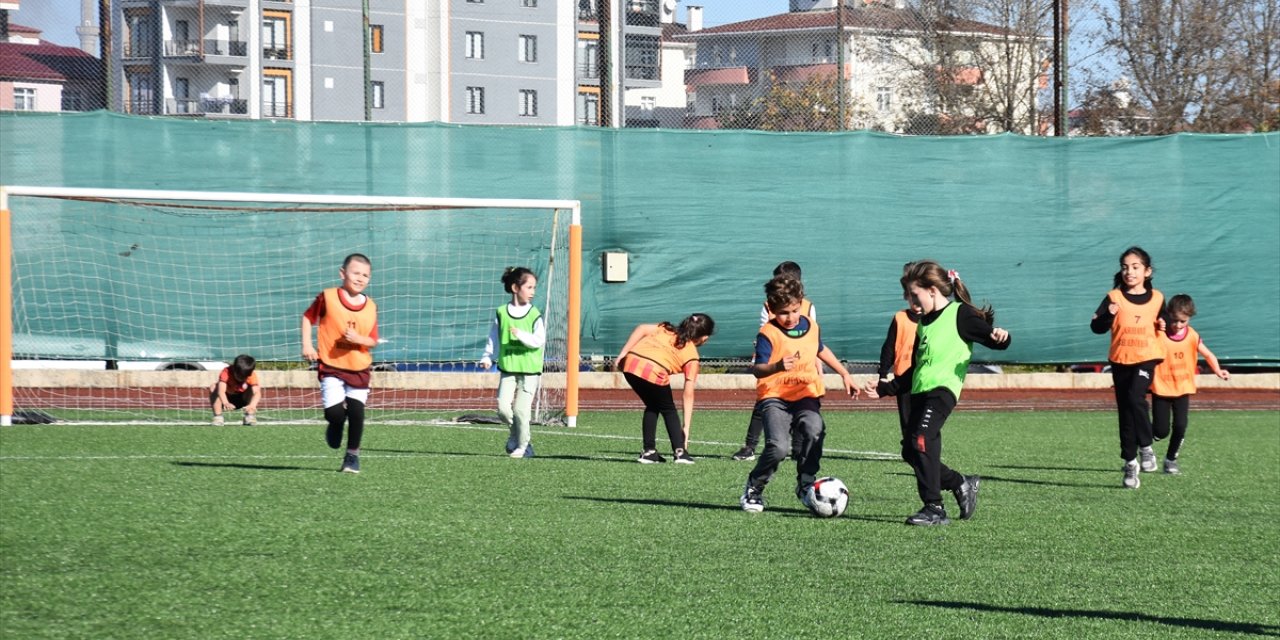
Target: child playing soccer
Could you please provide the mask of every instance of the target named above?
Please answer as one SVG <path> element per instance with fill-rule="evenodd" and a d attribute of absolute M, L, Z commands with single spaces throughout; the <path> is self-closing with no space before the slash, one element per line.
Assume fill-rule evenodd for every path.
<path fill-rule="evenodd" d="M 378 345 L 377 306 L 371 298 L 363 293 L 371 277 L 371 262 L 364 254 L 355 253 L 346 257 L 339 271 L 341 286 L 323 290 L 302 315 L 301 334 L 304 359 L 317 362 L 325 417 L 327 422 L 326 441 L 330 448 L 337 449 L 342 445 L 343 429 L 347 427 L 347 448 L 340 471 L 350 473 L 360 473 L 359 454 L 364 426 L 364 413 L 369 394 L 372 366 L 371 349 Z M 317 326 L 318 351 L 312 340 L 312 326 Z"/>
<path fill-rule="evenodd" d="M 693 464 L 694 460 L 686 450 L 691 427 L 697 377 L 700 370 L 698 347 L 704 344 L 715 331 L 715 321 L 705 314 L 696 313 L 687 317 L 676 327 L 667 322 L 640 325 L 635 328 L 617 357 L 616 365 L 645 406 L 642 422 L 643 451 L 637 462 L 644 464 L 664 463 L 665 459 L 656 450 L 656 425 L 659 414 L 663 417 L 676 464 Z M 675 407 L 669 376 L 678 372 L 683 373 L 685 380 L 683 391 L 683 427 Z"/>
<path fill-rule="evenodd" d="M 1163 294 L 1151 286 L 1153 270 L 1150 254 L 1136 245 L 1125 250 L 1120 257 L 1120 269 L 1113 278 L 1113 286 L 1094 313 L 1090 327 L 1095 334 L 1111 333 L 1110 348 L 1108 352 L 1117 410 L 1123 474 L 1122 487 L 1136 489 L 1141 485 L 1139 472 L 1154 472 L 1156 468 L 1155 454 L 1152 448 L 1153 432 L 1146 396 L 1150 388 L 1155 367 L 1165 357 L 1157 334 L 1166 329 L 1164 318 L 1165 310 Z"/>
<path fill-rule="evenodd" d="M 820 411 L 825 389 L 818 367 L 818 361 L 825 363 L 841 376 L 846 392 L 856 398 L 858 391 L 849 373 L 835 355 L 822 341 L 817 323 L 801 313 L 805 290 L 799 280 L 784 274 L 773 278 L 765 285 L 766 303 L 775 317 L 760 329 L 757 337 L 752 372 L 757 379 L 757 410 L 763 418 L 766 445 L 755 466 L 749 474 L 740 501 L 741 508 L 749 513 L 764 511 L 764 489 L 788 454 L 795 459 L 797 468 L 796 494 L 803 502 L 804 490 L 816 480 L 820 467 L 825 436 L 825 425 Z"/>
<path fill-rule="evenodd" d="M 992 326 L 994 312 L 990 307 L 978 308 L 972 305 L 969 293 L 957 272 L 945 270 L 934 261 L 919 261 L 908 267 L 902 278 L 903 285 L 921 312 L 911 369 L 898 380 L 867 384 L 866 391 L 871 398 L 897 394 L 899 380 L 910 380 L 911 391 L 908 441 L 910 445 L 904 456 L 915 472 L 918 494 L 923 504 L 919 512 L 906 519 L 905 524 L 919 526 L 945 525 L 951 523 L 942 504 L 941 489 L 949 489 L 958 501 L 961 519 L 969 519 L 976 509 L 980 477 L 963 475 L 942 464 L 941 430 L 958 401 L 975 341 L 991 349 L 1008 349 L 1011 339 L 1007 331 Z"/>
<path fill-rule="evenodd" d="M 1230 373 L 1221 367 L 1215 355 L 1206 347 L 1197 331 L 1189 325 L 1189 321 L 1196 313 L 1195 303 L 1187 294 L 1179 294 L 1170 298 L 1167 307 L 1168 323 L 1167 332 L 1160 332 L 1160 341 L 1164 349 L 1164 360 L 1156 366 L 1151 388 L 1153 417 L 1152 422 L 1154 439 L 1159 440 L 1170 436 L 1170 418 L 1172 418 L 1172 434 L 1163 463 L 1163 472 L 1169 474 L 1181 474 L 1177 459 L 1187 430 L 1190 397 L 1197 392 L 1196 379 L 1198 356 L 1203 356 L 1213 373 L 1222 380 L 1230 380 Z"/>
<path fill-rule="evenodd" d="M 530 417 L 533 400 L 538 388 L 544 362 L 543 348 L 546 339 L 545 324 L 539 310 L 531 303 L 536 293 L 537 279 L 531 270 L 523 267 L 508 267 L 501 279 L 507 293 L 511 295 L 511 302 L 498 307 L 489 334 L 480 366 L 487 370 L 492 367 L 496 351 L 498 368 L 501 373 L 498 389 L 498 415 L 510 429 L 505 451 L 513 458 L 534 457 L 530 428 Z"/>
<path fill-rule="evenodd" d="M 898 379 L 896 398 L 900 425 L 903 436 L 902 443 L 903 459 L 907 460 L 911 454 L 908 440 L 909 428 L 911 381 L 902 377 L 908 373 L 911 367 L 917 328 L 920 316 L 920 309 L 912 300 L 909 292 L 904 291 L 903 297 L 908 303 L 907 308 L 896 312 L 889 326 L 885 340 L 882 345 L 877 373 L 880 383 Z M 904 267 L 904 276 L 912 263 L 907 263 Z"/>
<path fill-rule="evenodd" d="M 255 371 L 256 361 L 251 355 L 241 354 L 236 357 L 232 364 L 221 371 L 218 380 L 209 389 L 210 394 L 209 398 L 213 413 L 212 425 L 221 427 L 224 423 L 223 412 L 231 410 L 244 409 L 243 425 L 256 425 L 256 410 L 262 396 L 262 389 Z"/>
<path fill-rule="evenodd" d="M 743 461 L 750 461 L 756 459 L 756 450 L 764 429 L 762 417 L 757 410 L 753 409 L 743 447 L 732 455 L 732 460 Z M 776 266 L 772 272 L 774 277 L 781 275 L 789 275 L 801 282 L 802 269 L 797 263 L 790 261 L 784 261 Z M 812 302 L 806 298 L 802 301 L 800 313 L 812 320 L 816 320 L 816 311 Z M 767 304 L 762 305 L 760 320 L 760 326 L 767 324 L 774 317 Z"/>

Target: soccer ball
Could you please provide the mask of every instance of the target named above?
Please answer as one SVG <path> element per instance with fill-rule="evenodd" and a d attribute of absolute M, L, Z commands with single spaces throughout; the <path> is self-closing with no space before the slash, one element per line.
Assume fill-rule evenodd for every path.
<path fill-rule="evenodd" d="M 814 517 L 825 518 L 839 517 L 844 512 L 848 505 L 849 493 L 845 484 L 837 478 L 831 477 L 824 477 L 817 480 L 805 490 L 804 503 Z"/>

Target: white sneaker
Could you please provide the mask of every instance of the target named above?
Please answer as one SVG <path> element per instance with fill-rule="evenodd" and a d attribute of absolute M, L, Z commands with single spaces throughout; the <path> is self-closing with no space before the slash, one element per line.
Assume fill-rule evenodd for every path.
<path fill-rule="evenodd" d="M 1142 472 L 1147 473 L 1155 472 L 1157 469 L 1156 456 L 1151 446 L 1140 448 L 1140 456 L 1141 462 L 1140 467 Z"/>
<path fill-rule="evenodd" d="M 1129 489 L 1136 489 L 1140 487 L 1139 468 L 1138 460 L 1129 460 L 1123 467 L 1124 474 L 1122 486 Z"/>
<path fill-rule="evenodd" d="M 223 426 L 225 422 L 224 421 L 224 416 L 218 415 L 213 417 L 211 424 L 213 426 Z"/>
<path fill-rule="evenodd" d="M 253 414 L 245 414 L 241 423 L 245 426 L 251 426 L 256 425 L 256 416 Z"/>
<path fill-rule="evenodd" d="M 752 487 L 748 481 L 740 500 L 740 505 L 743 510 L 747 512 L 758 513 L 764 510 L 764 502 L 762 490 Z"/>
<path fill-rule="evenodd" d="M 1173 459 L 1165 458 L 1163 462 L 1163 472 L 1166 474 L 1177 475 L 1181 473 L 1177 461 Z"/>
<path fill-rule="evenodd" d="M 534 457 L 534 453 L 532 443 L 528 443 L 523 447 L 516 447 L 509 453 L 509 457 L 514 459 L 519 458 L 529 458 Z"/>

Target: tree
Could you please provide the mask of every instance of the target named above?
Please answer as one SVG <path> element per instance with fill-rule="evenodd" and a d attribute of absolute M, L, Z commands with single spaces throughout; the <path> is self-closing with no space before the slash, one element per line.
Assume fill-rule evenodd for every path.
<path fill-rule="evenodd" d="M 728 129 L 755 129 L 771 131 L 832 131 L 848 129 L 849 121 L 848 115 L 843 127 L 839 126 L 838 109 L 838 94 L 835 73 L 814 75 L 798 85 L 780 82 L 775 74 L 770 74 L 770 86 L 765 94 L 751 103 L 744 103 L 717 113 L 716 117 L 720 127 Z"/>
<path fill-rule="evenodd" d="M 1163 134 L 1187 130 L 1222 132 L 1273 127 L 1279 97 L 1275 89 L 1280 68 L 1280 17 L 1275 0 L 1115 0 L 1114 8 L 1103 13 L 1108 45 L 1115 51 L 1123 74 L 1132 78 L 1135 98 L 1151 112 L 1152 133 Z"/>

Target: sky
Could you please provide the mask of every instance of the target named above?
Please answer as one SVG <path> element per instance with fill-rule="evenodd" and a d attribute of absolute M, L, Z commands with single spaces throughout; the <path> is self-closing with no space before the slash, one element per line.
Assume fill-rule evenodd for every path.
<path fill-rule="evenodd" d="M 80 19 L 80 0 L 20 0 L 20 9 L 10 14 L 11 22 L 44 30 L 42 37 L 50 42 L 66 46 L 79 46 L 79 39 L 74 30 Z M 687 6 L 691 4 L 703 6 L 703 18 L 704 28 L 743 20 L 788 12 L 789 0 L 678 0 L 677 11 L 677 21 L 685 22 Z M 359 0 L 349 0 L 354 4 Z"/>

